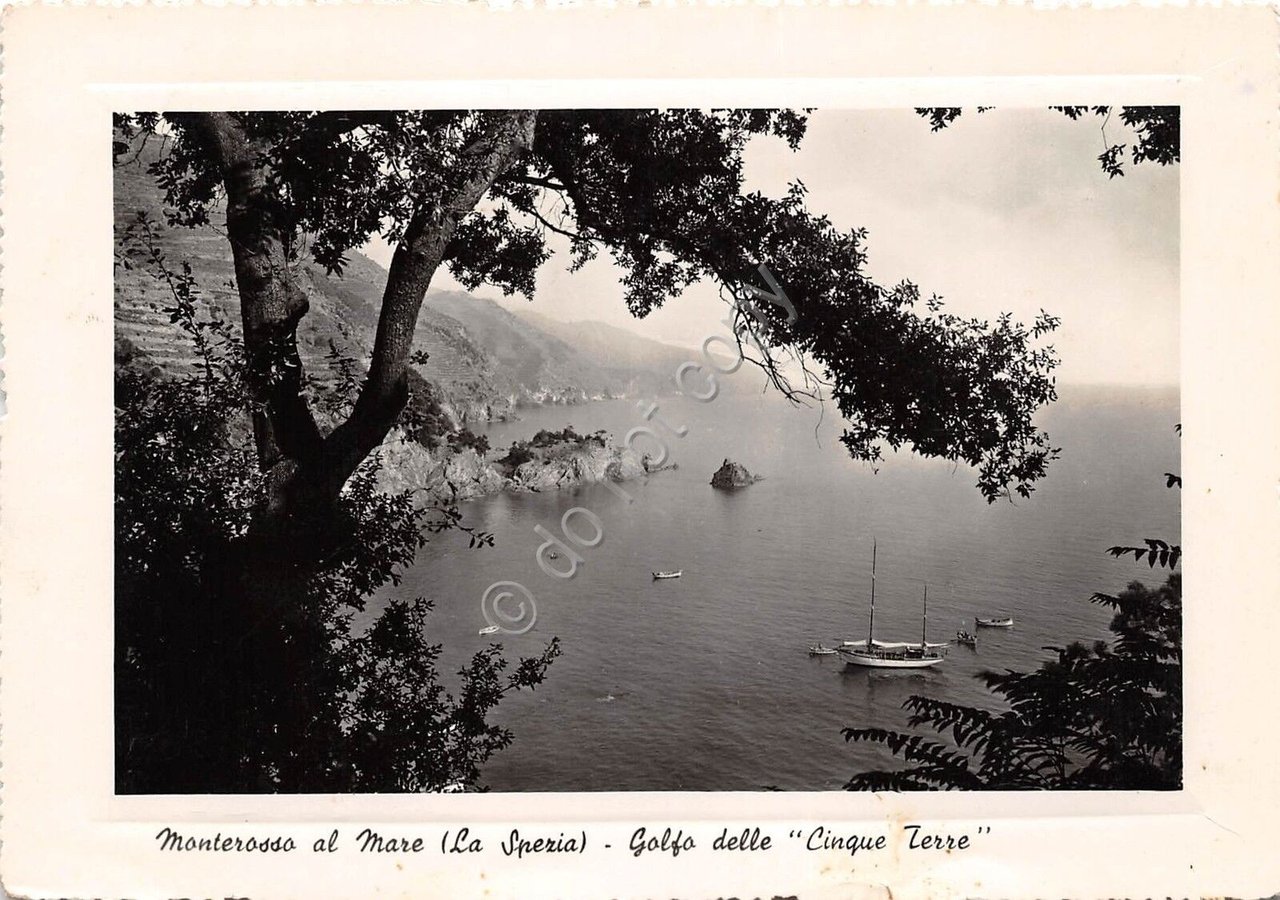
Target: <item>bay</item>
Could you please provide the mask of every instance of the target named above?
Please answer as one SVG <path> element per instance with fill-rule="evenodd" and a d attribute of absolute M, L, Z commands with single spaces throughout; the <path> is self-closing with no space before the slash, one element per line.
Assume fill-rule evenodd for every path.
<path fill-rule="evenodd" d="M 775 394 L 722 396 L 704 404 L 685 397 L 660 398 L 649 422 L 634 401 L 524 409 L 521 420 L 484 429 L 495 448 L 544 428 L 607 429 L 618 438 L 645 423 L 663 438 L 679 468 L 620 485 L 632 502 L 601 484 L 548 493 L 507 493 L 461 505 L 467 523 L 495 534 L 495 547 L 468 551 L 464 537 L 441 534 L 422 550 L 400 585 L 373 598 L 372 610 L 392 594 L 434 598 L 430 637 L 443 645 L 442 670 L 455 671 L 478 649 L 497 640 L 510 658 L 534 654 L 556 635 L 565 649 L 538 690 L 505 697 L 492 719 L 514 730 L 514 742 L 488 762 L 482 781 L 494 791 L 838 789 L 853 772 L 892 764 L 878 747 L 845 744 L 842 726 L 905 727 L 902 702 L 915 693 L 978 706 L 992 703 L 976 676 L 984 670 L 1031 669 L 1052 656 L 1043 647 L 1108 638 L 1109 612 L 1087 601 L 1094 591 L 1116 592 L 1133 579 L 1155 584 L 1161 573 L 1105 554 L 1112 544 L 1179 539 L 1179 492 L 1165 489 L 1163 472 L 1178 472 L 1177 389 L 1074 387 L 1039 417 L 1061 455 L 1030 499 L 986 504 L 970 468 L 898 452 L 874 469 L 847 457 L 834 411 L 792 407 Z M 953 645 L 944 664 L 930 670 L 887 672 L 846 668 L 836 657 L 808 657 L 808 644 L 866 637 L 872 539 L 878 542 L 876 637 L 886 640 L 919 640 L 922 590 L 929 585 L 929 640 L 948 640 L 980 615 L 1012 615 L 1013 630 L 982 630 L 977 651 Z M 571 579 L 551 578 L 536 565 L 537 525 L 559 535 L 564 514 L 577 507 L 596 514 L 605 534 Z M 483 592 L 495 581 L 518 581 L 536 598 L 536 624 L 527 634 L 481 637 Z M 709 487 L 710 476 L 727 457 L 766 479 L 728 494 Z M 683 578 L 654 582 L 650 572 L 682 568 Z M 577 514 L 578 534 L 590 538 L 592 528 Z M 656 453 L 652 439 L 641 436 L 635 446 Z"/>

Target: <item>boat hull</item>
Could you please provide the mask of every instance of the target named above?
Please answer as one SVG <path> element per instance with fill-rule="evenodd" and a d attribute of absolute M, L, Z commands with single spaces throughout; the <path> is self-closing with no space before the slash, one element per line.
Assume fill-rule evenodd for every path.
<path fill-rule="evenodd" d="M 840 655 L 846 665 L 857 667 L 902 669 L 911 668 L 925 668 L 939 664 L 945 657 L 941 656 L 909 657 L 891 657 L 842 651 Z"/>

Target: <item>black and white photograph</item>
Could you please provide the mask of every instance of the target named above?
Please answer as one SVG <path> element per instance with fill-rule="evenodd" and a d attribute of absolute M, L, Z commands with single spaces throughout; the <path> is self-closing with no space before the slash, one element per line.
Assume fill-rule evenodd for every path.
<path fill-rule="evenodd" d="M 440 108 L 116 111 L 111 123 L 114 283 L 113 762 L 116 795 L 502 793 L 507 792 L 1178 791 L 1183 785 L 1180 295 L 1181 109 L 1114 104 L 855 108 Z"/>
<path fill-rule="evenodd" d="M 1261 6 L 843 3 L 333 2 L 319 4 L 29 5 L 5 11 L 0 116 L 0 897 L 84 897 L 907 900 L 1271 896 L 1280 888 L 1270 636 L 1280 630 L 1276 465 L 1280 452 L 1280 67 L 1274 11 Z"/>

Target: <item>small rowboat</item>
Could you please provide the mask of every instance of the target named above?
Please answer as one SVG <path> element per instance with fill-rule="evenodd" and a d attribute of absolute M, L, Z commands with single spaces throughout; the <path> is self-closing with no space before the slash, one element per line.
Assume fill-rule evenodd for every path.
<path fill-rule="evenodd" d="M 1012 617 L 997 617 L 989 618 L 975 617 L 975 622 L 978 627 L 984 627 L 1005 628 L 1014 626 Z"/>
<path fill-rule="evenodd" d="M 814 644 L 808 648 L 809 655 L 814 656 L 836 655 L 838 652 L 836 649 L 827 647 L 819 644 Z"/>
<path fill-rule="evenodd" d="M 977 639 L 975 635 L 967 631 L 961 630 L 956 633 L 956 642 L 976 649 Z"/>
<path fill-rule="evenodd" d="M 651 573 L 654 580 L 677 578 L 682 576 L 682 570 L 678 570 L 674 571 L 657 571 Z"/>
<path fill-rule="evenodd" d="M 500 629 L 497 624 L 484 627 L 479 630 L 479 635 L 487 635 L 497 633 Z"/>

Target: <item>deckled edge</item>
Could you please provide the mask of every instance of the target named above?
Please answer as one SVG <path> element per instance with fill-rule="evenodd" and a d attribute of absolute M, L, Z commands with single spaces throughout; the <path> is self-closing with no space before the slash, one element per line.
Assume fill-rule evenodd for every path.
<path fill-rule="evenodd" d="M 4 388 L 5 376 L 4 304 L 5 292 L 4 252 L 6 244 L 5 214 L 4 125 L 4 108 L 7 54 L 5 41 L 7 20 L 11 10 L 11 0 L 0 0 L 0 442 L 4 438 L 7 427 L 7 395 Z M 0 715 L 0 858 L 3 858 L 5 777 L 4 764 L 3 717 Z M 3 883 L 4 873 L 0 868 L 0 899 L 14 896 Z M 3 516 L 3 472 L 0 470 L 0 516 Z M 3 604 L 0 602 L 0 635 L 3 631 Z M 0 596 L 3 596 L 3 580 L 0 576 Z M 0 564 L 4 554 L 0 551 Z"/>
<path fill-rule="evenodd" d="M 287 7 L 378 6 L 481 6 L 495 12 L 519 10 L 559 10 L 583 8 L 738 8 L 752 6 L 771 8 L 838 7 L 870 6 L 874 7 L 963 6 L 1031 8 L 1038 9 L 1106 9 L 1130 7 L 1159 8 L 1214 8 L 1271 6 L 1280 14 L 1280 0 L 0 0 L 0 11 L 19 6 L 88 7 L 135 7 L 152 6 L 160 8 L 205 6 L 216 7 L 243 7 L 264 6 Z"/>
<path fill-rule="evenodd" d="M 4 261 L 3 257 L 5 240 L 4 217 L 4 179 L 3 158 L 0 154 L 0 423 L 7 419 L 7 397 L 4 387 L 4 370 L 5 352 L 3 320 L 4 282 Z M 17 4 L 12 0 L 0 0 L 0 147 L 3 147 L 3 120 L 4 98 L 3 87 L 5 79 L 5 28 L 10 8 Z"/>

